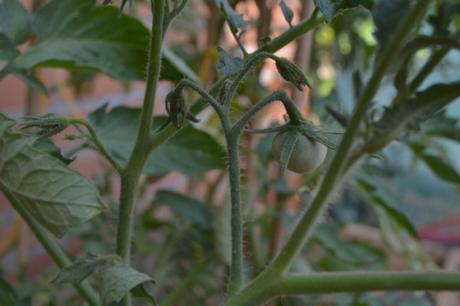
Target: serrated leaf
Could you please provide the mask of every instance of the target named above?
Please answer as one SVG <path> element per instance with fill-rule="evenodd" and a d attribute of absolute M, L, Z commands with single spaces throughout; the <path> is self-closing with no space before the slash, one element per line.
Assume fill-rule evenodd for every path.
<path fill-rule="evenodd" d="M 138 80 L 143 80 L 145 76 L 146 57 L 149 38 L 149 31 L 138 19 L 124 15 L 120 16 L 117 7 L 96 7 L 95 0 L 54 0 L 49 2 L 37 11 L 34 17 L 32 30 L 37 38 L 36 45 L 14 59 L 6 68 L 6 72 L 13 72 L 17 71 L 26 72 L 35 67 L 59 67 L 69 69 L 88 69 L 102 71 L 115 79 L 127 81 Z M 186 68 L 186 64 L 177 60 L 170 51 L 166 51 L 161 78 L 177 81 L 186 76 L 193 79 L 197 76 Z"/>
<path fill-rule="evenodd" d="M 395 199 L 391 198 L 385 191 L 382 187 L 377 187 L 377 185 L 368 178 L 361 177 L 357 179 L 359 186 L 366 192 L 373 204 L 379 207 L 393 220 L 400 226 L 406 230 L 413 238 L 419 239 L 418 233 L 415 227 L 410 220 L 395 204 Z"/>
<path fill-rule="evenodd" d="M 95 272 L 95 270 L 105 264 L 105 260 L 97 256 L 92 254 L 88 254 L 78 259 L 71 265 L 64 268 L 60 271 L 58 275 L 53 282 L 57 284 L 70 283 L 78 283 L 82 281 Z"/>
<path fill-rule="evenodd" d="M 342 13 L 347 10 L 355 8 L 361 6 L 365 7 L 369 9 L 373 6 L 373 0 L 315 0 L 315 4 L 324 16 L 327 21 L 331 21 L 334 17 Z"/>
<path fill-rule="evenodd" d="M 130 267 L 122 265 L 116 265 L 114 266 L 109 266 L 98 271 L 96 275 L 100 289 L 101 295 L 104 305 L 112 303 L 118 303 L 134 288 L 147 282 L 154 282 L 151 277 L 143 273 L 137 271 Z"/>
<path fill-rule="evenodd" d="M 22 204 L 39 222 L 56 236 L 61 237 L 70 229 L 86 222 L 101 212 L 101 201 L 96 187 L 85 177 L 76 171 L 66 167 L 64 163 L 46 153 L 35 148 L 33 144 L 37 138 L 13 132 L 12 128 L 15 122 L 0 113 L 0 188 L 5 189 L 14 194 Z"/>
<path fill-rule="evenodd" d="M 224 149 L 215 139 L 205 132 L 197 129 L 189 125 L 179 131 L 171 138 L 156 149 L 151 155 L 144 170 L 147 174 L 156 175 L 168 173 L 174 171 L 179 171 L 187 175 L 200 175 L 210 170 L 225 167 L 226 154 Z M 120 163 L 126 163 L 134 145 L 134 136 L 137 132 L 140 113 L 140 109 L 136 108 L 121 107 L 116 107 L 107 112 L 106 106 L 97 110 L 90 114 L 89 118 L 97 133 L 108 150 L 118 159 Z M 165 118 L 155 118 L 156 125 L 154 130 L 164 123 Z"/>
<path fill-rule="evenodd" d="M 155 203 L 164 205 L 170 208 L 176 215 L 185 220 L 190 221 L 193 225 L 202 227 L 207 228 L 211 226 L 212 215 L 208 208 L 200 201 L 185 195 L 172 191 L 165 190 L 161 190 L 157 192 L 155 199 Z"/>
<path fill-rule="evenodd" d="M 27 41 L 29 37 L 31 29 L 30 24 L 30 18 L 29 14 L 25 8 L 24 8 L 19 0 L 2 0 L 0 3 L 0 26 L 4 34 L 10 38 L 16 45 L 18 45 Z"/>
<path fill-rule="evenodd" d="M 292 26 L 292 22 L 294 14 L 293 13 L 292 9 L 286 4 L 284 0 L 281 0 L 279 4 L 282 11 L 284 18 L 291 28 Z"/>
<path fill-rule="evenodd" d="M 411 4 L 414 1 L 408 0 L 394 0 L 390 1 L 386 0 L 378 0 L 374 6 L 372 13 L 373 18 L 376 29 L 375 33 L 374 33 L 378 41 L 381 46 L 385 46 L 390 37 L 392 36 L 400 23 L 402 22 L 409 11 Z"/>
<path fill-rule="evenodd" d="M 284 135 L 279 159 L 280 163 L 280 171 L 282 175 L 285 173 L 288 164 L 291 156 L 298 141 L 300 136 L 298 132 L 292 130 L 288 130 L 290 131 L 285 132 L 285 137 Z"/>
<path fill-rule="evenodd" d="M 239 72 L 243 69 L 244 65 L 244 62 L 242 58 L 236 57 L 231 57 L 223 48 L 219 47 L 217 47 L 218 53 L 219 53 L 219 57 L 216 65 L 217 71 L 219 75 L 224 76 L 235 74 Z"/>

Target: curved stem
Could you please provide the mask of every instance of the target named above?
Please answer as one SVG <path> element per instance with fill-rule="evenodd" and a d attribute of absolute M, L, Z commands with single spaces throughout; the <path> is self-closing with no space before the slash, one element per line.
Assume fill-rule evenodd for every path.
<path fill-rule="evenodd" d="M 240 134 L 244 129 L 244 128 L 255 114 L 269 104 L 275 101 L 281 101 L 283 104 L 292 123 L 295 124 L 299 124 L 303 121 L 303 117 L 293 101 L 282 91 L 276 91 L 271 94 L 265 98 L 261 100 L 250 108 L 232 127 L 233 133 Z"/>
<path fill-rule="evenodd" d="M 125 264 L 129 265 L 130 260 L 132 223 L 133 219 L 134 201 L 138 181 L 148 156 L 147 147 L 149 140 L 153 122 L 153 116 L 154 102 L 160 70 L 161 62 L 161 52 L 163 33 L 162 29 L 163 25 L 165 0 L 153 0 L 152 7 L 153 19 L 149 50 L 147 71 L 146 88 L 138 133 L 133 151 L 125 168 L 121 176 L 121 189 L 119 213 L 118 217 L 117 248 L 117 254 L 121 256 Z M 130 305 L 129 300 L 124 305 Z"/>
<path fill-rule="evenodd" d="M 71 119 L 71 122 L 75 124 L 79 124 L 84 126 L 88 131 L 90 133 L 91 139 L 96 147 L 102 155 L 106 158 L 116 171 L 120 174 L 123 172 L 123 168 L 121 166 L 115 159 L 112 155 L 105 147 L 100 140 L 96 132 L 92 126 L 85 120 L 79 119 Z"/>
<path fill-rule="evenodd" d="M 435 271 L 431 272 L 375 272 L 342 272 L 310 273 L 307 275 L 289 275 L 268 281 L 264 285 L 230 299 L 226 305 L 229 306 L 247 306 L 260 305 L 272 298 L 282 295 L 299 295 L 325 293 L 350 292 L 358 292 L 388 290 L 460 290 L 460 273 Z"/>
<path fill-rule="evenodd" d="M 222 105 L 211 95 L 204 90 L 197 84 L 194 82 L 187 79 L 183 79 L 176 85 L 176 90 L 180 90 L 185 87 L 188 87 L 200 94 L 203 100 L 210 104 L 222 120 L 224 116 Z"/>
<path fill-rule="evenodd" d="M 57 243 L 49 238 L 47 231 L 42 227 L 13 194 L 6 189 L 0 187 L 1 190 L 16 211 L 28 225 L 42 246 L 57 265 L 61 268 L 67 267 L 73 263 Z M 72 284 L 75 288 L 90 306 L 99 306 L 99 299 L 96 293 L 88 283 L 84 281 L 84 282 L 77 284 Z"/>

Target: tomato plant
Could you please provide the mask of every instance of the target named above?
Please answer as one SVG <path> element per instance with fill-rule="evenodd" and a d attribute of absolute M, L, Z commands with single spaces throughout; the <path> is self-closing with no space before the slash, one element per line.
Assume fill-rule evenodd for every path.
<path fill-rule="evenodd" d="M 252 306 L 289 301 L 292 305 L 319 304 L 328 294 L 346 293 L 348 298 L 327 301 L 336 305 L 378 305 L 378 296 L 363 294 L 372 291 L 426 291 L 460 290 L 460 272 L 433 270 L 423 259 L 419 234 L 410 217 L 397 205 L 378 176 L 391 180 L 398 169 L 384 164 L 396 155 L 388 152 L 397 141 L 437 176 L 458 187 L 460 174 L 444 157 L 445 149 L 436 139 L 445 138 L 458 142 L 458 121 L 445 113 L 460 95 L 459 77 L 430 79 L 459 47 L 459 3 L 448 0 L 393 1 L 379 0 L 347 1 L 316 0 L 305 3 L 302 17 L 291 1 L 283 0 L 276 7 L 265 1 L 254 1 L 258 11 L 255 27 L 240 7 L 251 7 L 250 1 L 203 1 L 208 13 L 205 27 L 198 25 L 203 18 L 198 1 L 177 0 L 123 1 L 66 0 L 34 1 L 30 7 L 18 0 L 1 0 L 0 5 L 0 81 L 14 75 L 28 85 L 30 104 L 38 92 L 51 100 L 55 89 L 39 74 L 42 68 L 67 70 L 76 93 L 103 74 L 121 82 L 130 94 L 136 90 L 131 82 L 144 80 L 142 107 L 103 105 L 84 116 L 34 113 L 30 106 L 26 117 L 16 120 L 0 112 L 0 190 L 59 268 L 50 286 L 17 289 L 0 277 L 0 305 L 51 305 L 62 303 L 97 306 L 114 305 L 207 305 Z M 385 252 L 370 244 L 340 239 L 338 222 L 319 223 L 330 203 L 338 202 L 335 191 L 346 197 L 348 189 L 373 208 L 373 225 L 379 225 L 386 245 L 411 259 L 414 267 L 399 272 L 384 268 Z M 96 152 L 105 160 L 107 178 L 97 183 L 69 166 L 84 149 Z M 186 181 L 185 192 L 158 188 L 158 182 L 167 182 L 174 172 Z M 67 245 L 55 239 L 64 237 L 80 237 L 86 252 L 67 253 Z M 276 119 L 261 111 L 277 104 L 283 111 L 285 124 L 266 124 Z M 281 56 L 281 48 L 298 41 L 297 55 L 292 59 Z M 272 33 L 275 10 L 285 19 L 282 33 Z M 73 149 L 62 150 L 56 136 L 65 133 Z M 147 10 L 151 16 L 150 30 L 136 13 Z M 286 169 L 302 174 L 298 185 Z M 76 289 L 71 295 L 59 292 L 70 284 Z M 275 82 L 265 87 L 263 75 L 270 75 Z M 272 167 L 270 151 L 279 162 L 279 167 Z M 187 37 L 176 46 L 171 43 L 177 37 Z M 49 292 L 46 302 L 40 300 L 40 292 Z M 201 47 L 202 34 L 206 33 L 206 48 Z M 305 98 L 311 97 L 309 112 L 305 106 Z M 419 304 L 429 300 L 411 296 Z M 164 112 L 159 111 L 158 102 L 164 102 Z M 393 298 L 404 304 L 404 295 Z M 322 127 L 313 124 L 321 117 Z M 258 39 L 249 40 L 254 30 Z M 304 34 L 316 36 L 305 41 Z"/>

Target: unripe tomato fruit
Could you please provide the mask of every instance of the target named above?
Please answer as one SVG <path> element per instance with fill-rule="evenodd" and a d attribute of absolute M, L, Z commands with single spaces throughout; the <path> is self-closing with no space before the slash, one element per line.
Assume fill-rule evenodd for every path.
<path fill-rule="evenodd" d="M 301 134 L 300 134 L 290 157 L 287 167 L 290 170 L 297 173 L 310 173 L 319 167 L 325 159 L 327 152 L 327 146 L 308 138 Z M 280 160 L 281 150 L 284 143 L 287 132 L 279 132 L 274 138 L 272 144 L 272 156 L 278 160 Z"/>

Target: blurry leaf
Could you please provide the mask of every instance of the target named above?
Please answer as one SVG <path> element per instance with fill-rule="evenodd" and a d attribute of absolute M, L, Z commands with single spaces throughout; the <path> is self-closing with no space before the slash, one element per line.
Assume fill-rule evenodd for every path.
<path fill-rule="evenodd" d="M 3 61 L 8 61 L 16 57 L 16 56 L 21 53 L 17 50 L 15 45 L 13 41 L 3 33 L 0 33 L 0 60 Z"/>
<path fill-rule="evenodd" d="M 21 203 L 40 223 L 54 234 L 59 237 L 72 228 L 86 222 L 93 217 L 101 212 L 101 204 L 99 194 L 95 186 L 85 177 L 76 171 L 66 167 L 64 163 L 33 146 L 36 138 L 13 132 L 11 128 L 15 125 L 14 121 L 0 113 L 0 188 L 5 189 L 12 193 Z"/>
<path fill-rule="evenodd" d="M 327 21 L 331 21 L 334 17 L 346 10 L 354 8 L 360 5 L 369 9 L 373 6 L 373 0 L 315 0 L 315 4 L 321 12 L 325 17 Z"/>
<path fill-rule="evenodd" d="M 143 273 L 137 271 L 130 267 L 122 265 L 115 265 L 113 266 L 108 266 L 105 268 L 98 271 L 96 275 L 98 283 L 100 287 L 101 295 L 104 305 L 109 304 L 114 302 L 118 303 L 124 297 L 132 290 L 138 286 L 142 286 L 145 282 L 154 282 L 151 277 Z M 135 291 L 139 293 L 139 290 Z"/>
<path fill-rule="evenodd" d="M 13 71 L 13 74 L 22 80 L 28 85 L 45 95 L 49 94 L 44 84 L 36 77 L 31 73 L 27 71 L 23 70 L 17 70 Z M 2 77 L 0 75 L 0 81 Z"/>
<path fill-rule="evenodd" d="M 100 269 L 115 258 L 118 256 L 100 257 L 92 254 L 88 254 L 78 259 L 70 265 L 60 270 L 59 274 L 53 282 L 57 284 L 72 283 L 78 283 L 82 281 L 88 277 L 92 274 L 98 269 Z M 118 259 L 120 262 L 121 260 L 119 257 Z"/>
<path fill-rule="evenodd" d="M 216 65 L 218 74 L 222 76 L 223 76 L 235 74 L 239 72 L 243 69 L 244 65 L 244 62 L 242 58 L 236 57 L 231 57 L 223 48 L 219 47 L 217 49 L 219 53 L 219 58 Z"/>
<path fill-rule="evenodd" d="M 30 18 L 29 14 L 25 8 L 24 8 L 19 0 L 2 0 L 0 3 L 0 26 L 4 34 L 10 38 L 16 45 L 22 44 L 28 40 L 30 33 Z"/>
<path fill-rule="evenodd" d="M 445 112 L 441 112 L 441 113 L 432 119 L 427 122 L 423 127 L 423 132 L 428 135 L 433 136 L 446 138 L 453 141 L 460 142 L 460 129 L 458 120 L 447 116 Z"/>
<path fill-rule="evenodd" d="M 19 299 L 17 294 L 15 290 L 2 278 L 0 278 L 0 305 L 5 306 L 16 306 L 23 305 L 19 303 Z"/>
<path fill-rule="evenodd" d="M 372 264 L 384 261 L 384 254 L 380 251 L 363 243 L 356 241 L 344 241 L 338 238 L 338 229 L 336 226 L 329 224 L 321 224 L 314 233 L 313 240 L 320 244 L 336 256 L 340 260 L 346 263 L 362 267 L 367 264 Z"/>
<path fill-rule="evenodd" d="M 206 228 L 211 226 L 212 216 L 208 208 L 200 201 L 182 194 L 172 191 L 165 190 L 161 190 L 157 192 L 155 199 L 155 203 L 164 205 L 168 207 L 178 216 L 186 220 L 190 221 L 193 225 L 200 226 Z"/>
<path fill-rule="evenodd" d="M 438 35 L 438 36 L 419 35 L 410 41 L 401 49 L 404 54 L 410 54 L 414 53 L 419 50 L 427 48 L 436 47 L 436 46 L 451 49 L 460 49 L 460 37 Z"/>
<path fill-rule="evenodd" d="M 460 184 L 460 175 L 453 165 L 451 165 L 444 161 L 441 157 L 430 154 L 423 151 L 423 148 L 419 148 L 414 144 L 409 144 L 409 146 L 412 150 L 414 154 L 424 162 L 433 173 L 441 179 L 455 184 Z"/>
<path fill-rule="evenodd" d="M 395 205 L 395 199 L 391 198 L 389 194 L 386 193 L 382 186 L 377 187 L 377 185 L 368 178 L 360 177 L 357 181 L 359 185 L 366 193 L 372 201 L 373 204 L 379 207 L 395 222 L 400 226 L 406 230 L 413 238 L 419 239 L 419 236 L 417 230 L 412 223 L 408 217 Z"/>
<path fill-rule="evenodd" d="M 163 59 L 161 70 L 161 79 L 165 79 L 170 80 L 174 82 L 179 82 L 181 79 L 186 78 L 190 79 L 196 82 L 199 82 L 199 79 L 195 72 L 189 67 L 185 61 L 178 56 L 170 49 L 164 46 L 162 51 Z"/>
<path fill-rule="evenodd" d="M 377 0 L 373 8 L 372 14 L 374 21 L 376 29 L 375 35 L 380 45 L 381 46 L 385 46 L 390 37 L 394 34 L 399 25 L 404 19 L 408 12 L 411 4 L 414 1 L 408 0 Z"/>
<path fill-rule="evenodd" d="M 24 73 L 35 67 L 59 67 L 69 69 L 83 68 L 100 70 L 115 79 L 127 81 L 138 80 L 143 80 L 145 76 L 146 57 L 149 38 L 149 31 L 138 19 L 124 15 L 119 15 L 117 8 L 113 7 L 95 7 L 95 0 L 54 0 L 49 2 L 37 11 L 34 19 L 32 28 L 37 38 L 37 42 L 35 46 L 18 56 L 4 69 L 3 73 L 20 71 Z M 192 79 L 196 77 L 170 50 L 165 51 L 165 65 L 162 70 L 161 79 L 167 78 L 176 81 L 186 76 Z"/>
<path fill-rule="evenodd" d="M 238 34 L 244 33 L 247 29 L 251 22 L 243 18 L 243 14 L 238 14 L 230 5 L 227 0 L 216 0 L 218 7 L 220 7 L 228 23 L 230 28 L 233 33 Z"/>
<path fill-rule="evenodd" d="M 218 168 L 224 168 L 226 156 L 224 149 L 215 139 L 205 132 L 188 125 L 179 131 L 167 141 L 160 145 L 150 156 L 144 171 L 148 174 L 157 175 L 171 172 L 172 171 L 179 171 L 187 175 L 198 176 L 210 170 Z M 125 163 L 129 157 L 133 147 L 138 126 L 138 122 L 140 115 L 140 109 L 124 107 L 116 107 L 107 112 L 107 104 L 89 115 L 90 122 L 96 130 L 98 135 L 106 147 L 121 163 Z M 154 129 L 158 128 L 164 122 L 165 118 L 155 118 L 155 125 Z"/>
<path fill-rule="evenodd" d="M 226 192 L 224 199 L 219 207 L 216 215 L 213 219 L 214 231 L 214 239 L 217 253 L 220 258 L 227 266 L 231 266 L 231 205 L 230 196 L 229 192 Z"/>
<path fill-rule="evenodd" d="M 286 4 L 284 0 L 281 0 L 279 4 L 282 11 L 284 17 L 286 21 L 289 25 L 291 27 L 292 27 L 293 13 L 292 9 Z"/>
<path fill-rule="evenodd" d="M 370 142 L 366 145 L 368 153 L 374 153 L 380 150 L 392 140 L 398 137 L 405 129 L 410 130 L 417 130 L 420 124 L 435 116 L 439 112 L 447 105 L 460 96 L 460 82 L 456 82 L 445 84 L 435 84 L 422 91 L 418 92 L 409 100 L 395 106 L 392 106 L 386 109 L 381 119 L 372 126 L 374 130 Z"/>

